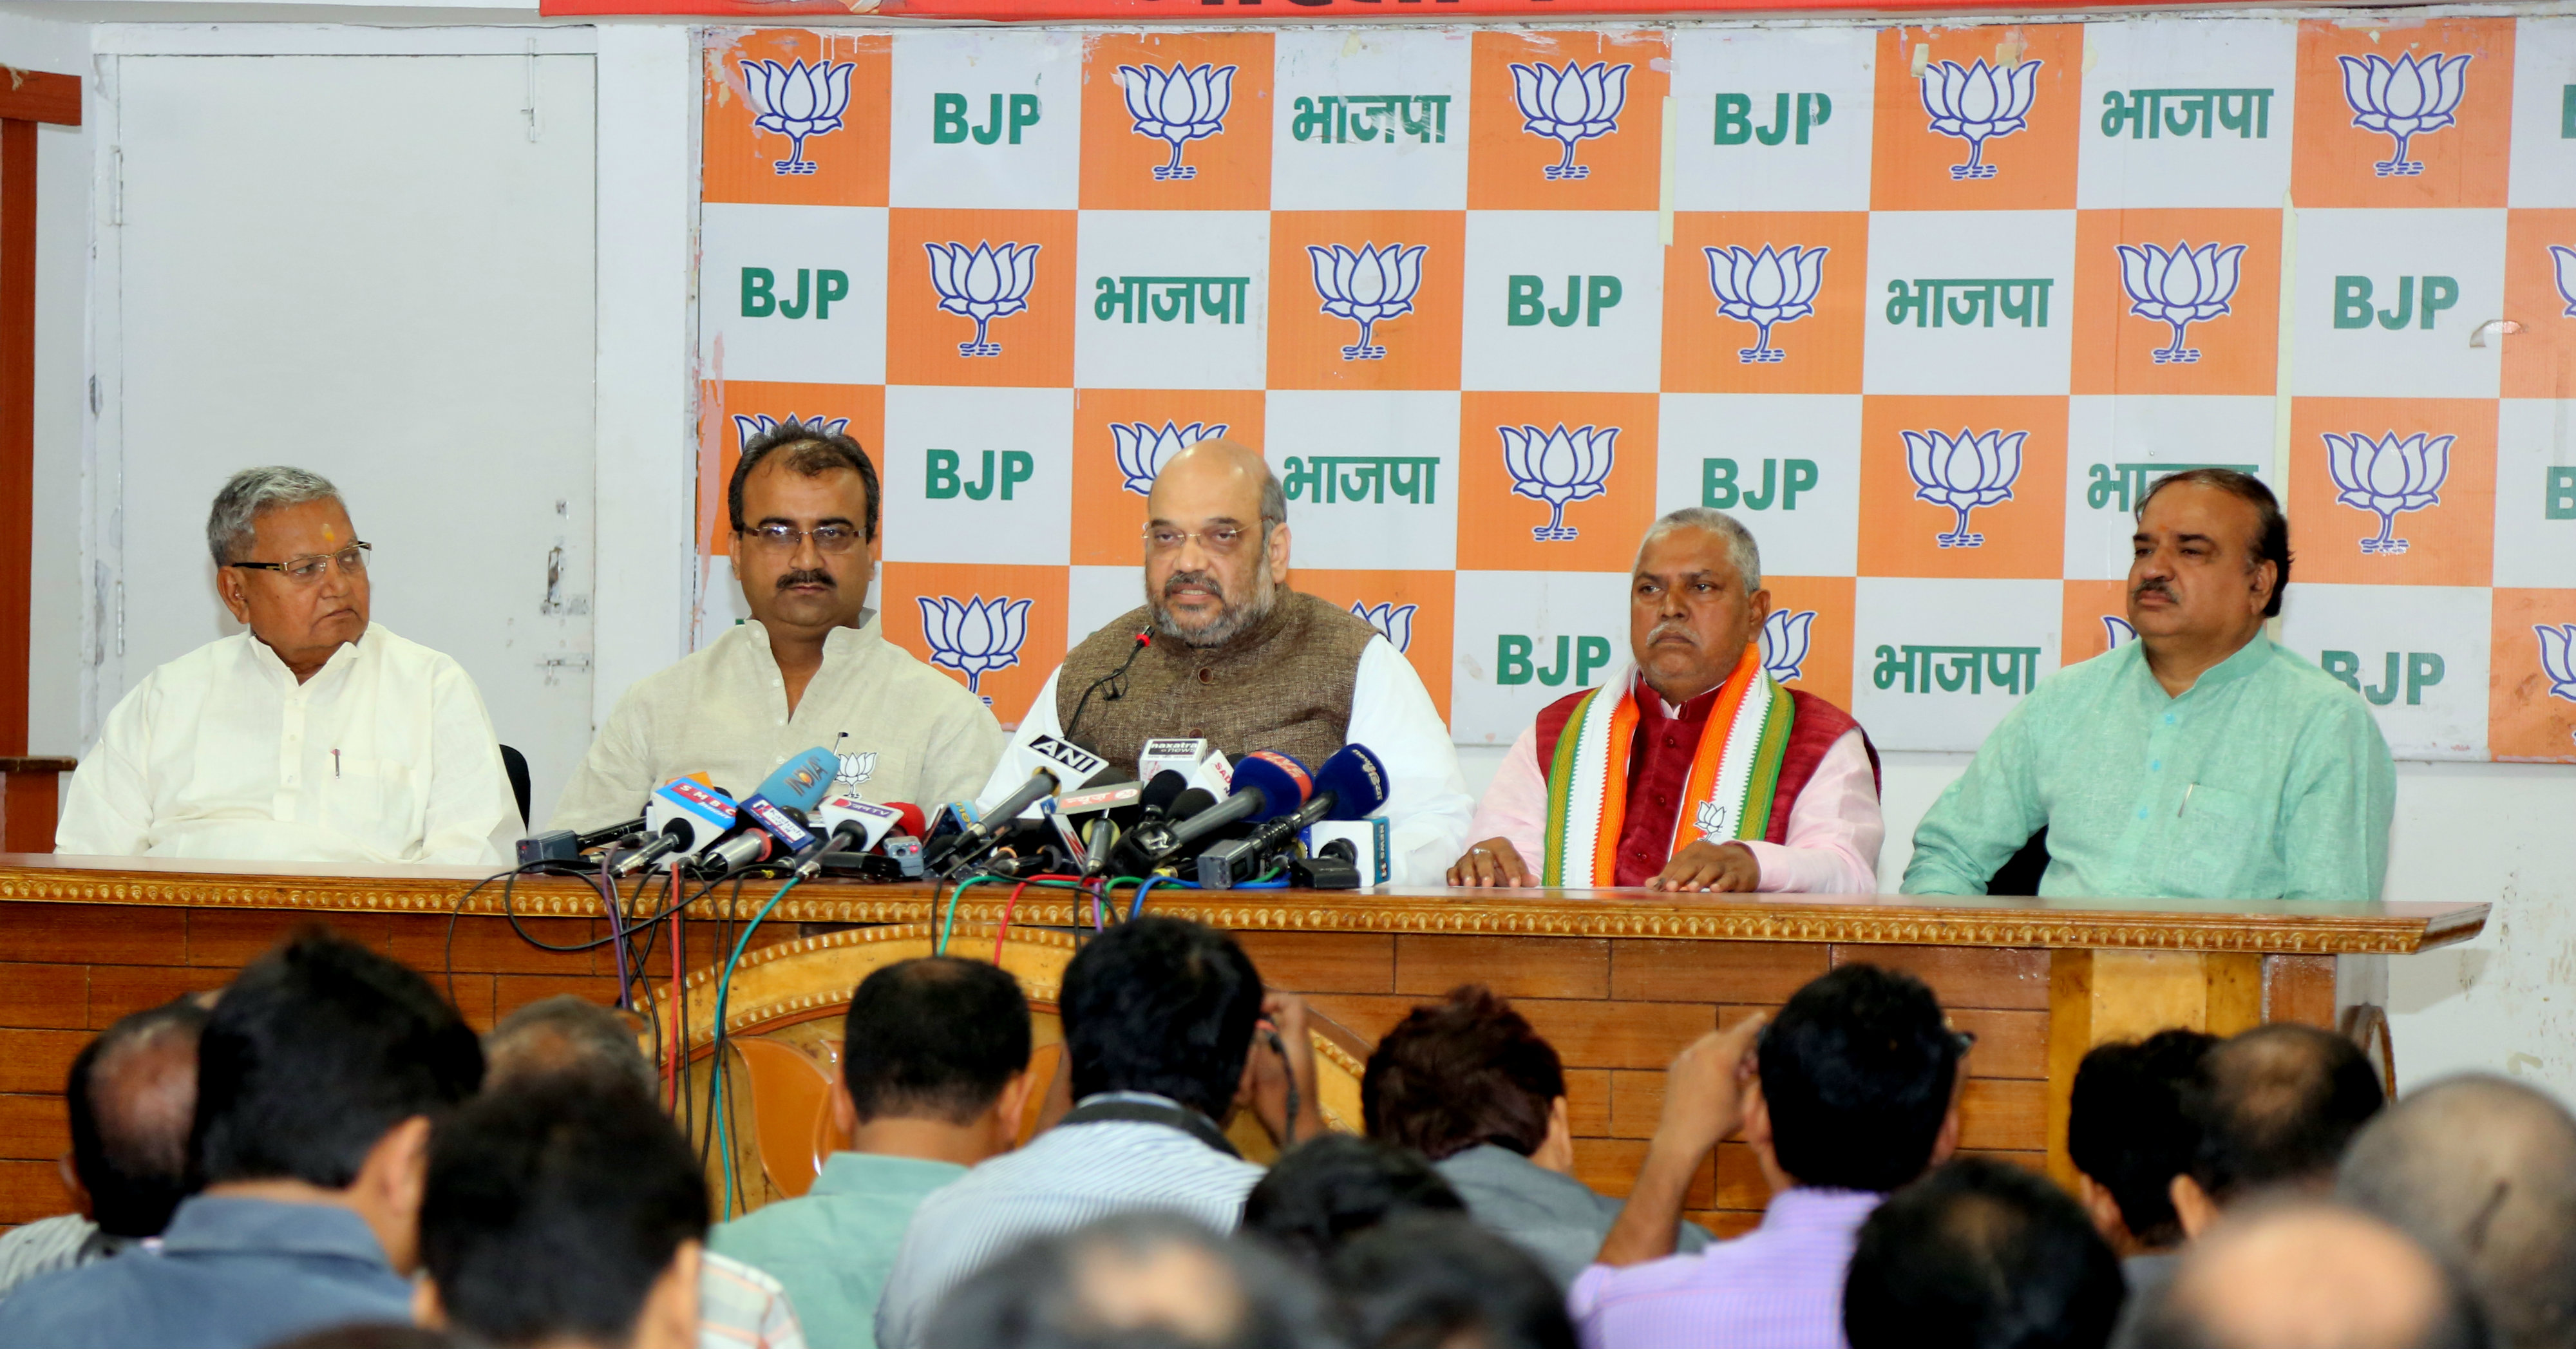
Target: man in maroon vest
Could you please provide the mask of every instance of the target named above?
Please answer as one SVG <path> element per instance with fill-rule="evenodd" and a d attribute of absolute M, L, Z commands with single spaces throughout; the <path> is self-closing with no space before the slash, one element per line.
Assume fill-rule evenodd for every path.
<path fill-rule="evenodd" d="M 1756 637 L 1770 608 L 1755 541 L 1737 521 L 1714 509 L 1688 508 L 1663 516 L 1645 534 L 1632 575 L 1630 623 L 1634 665 L 1599 686 L 1556 701 L 1519 737 L 1481 804 L 1468 836 L 1478 839 L 1447 873 L 1457 886 L 1647 886 L 1667 890 L 1876 893 L 1876 858 L 1883 836 L 1875 751 L 1851 716 L 1819 697 L 1782 688 L 1766 673 Z"/>

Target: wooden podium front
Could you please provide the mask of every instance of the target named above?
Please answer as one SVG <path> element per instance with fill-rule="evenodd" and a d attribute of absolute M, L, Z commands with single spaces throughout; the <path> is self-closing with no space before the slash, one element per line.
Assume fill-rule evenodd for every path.
<path fill-rule="evenodd" d="M 1866 961 L 1913 971 L 1933 987 L 1959 1028 L 1974 1033 L 1962 1146 L 2048 1167 L 2064 1179 L 2064 1107 L 2074 1068 L 2090 1045 L 2179 1025 L 2226 1033 L 2275 1019 L 2347 1029 L 2385 1057 L 2385 960 L 2472 938 L 2487 918 L 2485 904 L 2062 900 L 2024 898 L 1677 896 L 1630 890 L 1463 891 L 1397 887 L 1355 893 L 1155 890 L 1147 907 L 1233 930 L 1273 987 L 1304 993 L 1324 1015 L 1369 1042 L 1417 1004 L 1476 981 L 1512 998 L 1566 1062 L 1580 1175 L 1606 1194 L 1627 1191 L 1658 1115 L 1665 1063 L 1695 1036 L 1785 997 L 1836 963 Z M 606 935 L 599 893 L 576 880 L 493 882 L 456 868 L 323 868 L 0 854 L 0 1225 L 63 1211 L 54 1159 L 68 1146 L 61 1085 L 80 1044 L 118 1016 L 192 990 L 214 987 L 300 922 L 320 920 L 425 972 L 480 1028 L 524 1003 L 567 990 L 611 1001 L 617 981 L 609 949 L 550 953 L 519 936 L 566 946 Z M 942 917 L 928 886 L 815 883 L 792 891 L 753 938 L 755 948 L 798 939 L 803 925 L 918 923 Z M 1730 1142 L 1692 1191 L 1690 1209 L 1724 1231 L 1750 1226 L 1767 1199 L 1749 1152 Z M 747 918 L 778 886 L 753 881 L 694 904 L 677 973 L 721 963 L 726 912 Z M 1077 917 L 1066 891 L 1029 889 L 1010 914 L 1020 927 L 1073 928 Z M 955 916 L 960 929 L 1000 924 L 1009 890 L 989 883 L 971 890 Z M 646 972 L 660 985 L 676 973 L 666 939 Z M 961 934 L 950 954 L 991 958 L 989 935 L 981 952 Z"/>

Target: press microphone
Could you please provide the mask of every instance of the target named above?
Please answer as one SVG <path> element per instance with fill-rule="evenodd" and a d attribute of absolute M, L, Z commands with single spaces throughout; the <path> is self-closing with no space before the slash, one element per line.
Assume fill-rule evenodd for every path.
<path fill-rule="evenodd" d="M 1187 785 L 1202 787 L 1221 800 L 1231 791 L 1231 767 L 1225 755 L 1204 738 L 1165 737 L 1147 740 L 1138 754 L 1138 776 L 1149 781 L 1164 771 L 1176 771 L 1182 774 Z"/>
<path fill-rule="evenodd" d="M 813 824 L 819 835 L 814 844 L 803 855 L 796 872 L 807 880 L 821 872 L 826 855 L 847 852 L 866 853 L 874 849 L 879 841 L 906 824 L 902 809 L 846 797 L 828 799 L 817 813 Z M 912 825 L 917 832 L 919 819 L 918 808 L 913 808 Z"/>
<path fill-rule="evenodd" d="M 1140 827 L 1158 823 L 1170 817 L 1177 800 L 1189 787 L 1186 777 L 1178 771 L 1166 769 L 1149 775 L 1138 799 L 1139 810 L 1137 823 Z M 1211 793 L 1208 801 L 1214 802 Z"/>
<path fill-rule="evenodd" d="M 1157 865 L 1218 830 L 1247 819 L 1264 820 L 1293 811 L 1304 804 L 1313 787 L 1310 774 L 1292 757 L 1270 751 L 1260 751 L 1247 756 L 1234 766 L 1232 795 L 1176 824 L 1157 831 L 1160 836 L 1143 842 L 1151 862 Z"/>
<path fill-rule="evenodd" d="M 1036 765 L 1023 785 L 962 831 L 942 838 L 925 855 L 925 864 L 944 873 L 981 854 L 993 845 L 996 834 L 1016 820 L 1025 809 L 1060 792 L 1072 769 L 1042 752 Z M 1098 756 L 1081 752 L 1097 761 Z"/>
<path fill-rule="evenodd" d="M 1056 810 L 1061 814 L 1069 816 L 1117 810 L 1140 805 L 1144 788 L 1133 781 L 1104 785 L 1086 786 L 1077 791 L 1062 793 L 1056 799 Z"/>
<path fill-rule="evenodd" d="M 678 851 L 694 849 L 716 838 L 732 827 L 737 816 L 737 805 L 729 796 L 691 777 L 678 777 L 652 791 L 643 820 L 654 837 L 647 845 L 617 862 L 612 873 L 622 878 L 655 863 Z"/>
<path fill-rule="evenodd" d="M 739 804 L 743 827 L 697 852 L 696 863 L 701 875 L 721 876 L 764 862 L 777 855 L 801 853 L 816 841 L 799 818 L 821 806 L 838 771 L 838 757 L 819 746 L 787 759 Z"/>
<path fill-rule="evenodd" d="M 521 838 L 517 845 L 517 857 L 522 867 L 545 861 L 573 861 L 590 850 L 644 833 L 647 827 L 645 817 L 639 817 L 588 831 L 555 829 Z"/>
<path fill-rule="evenodd" d="M 1244 839 L 1224 842 L 1206 850 L 1198 858 L 1199 883 L 1205 888 L 1227 888 L 1257 872 L 1260 862 L 1312 824 L 1325 819 L 1344 820 L 1364 818 L 1382 807 L 1388 795 L 1388 774 L 1381 760 L 1362 745 L 1347 744 L 1325 760 L 1314 775 L 1314 793 L 1294 811 L 1268 820 Z"/>

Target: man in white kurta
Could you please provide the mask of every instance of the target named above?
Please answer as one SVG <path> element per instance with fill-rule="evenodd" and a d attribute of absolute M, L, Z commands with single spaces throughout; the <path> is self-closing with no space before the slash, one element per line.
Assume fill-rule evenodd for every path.
<path fill-rule="evenodd" d="M 748 443 L 731 479 L 732 562 L 753 616 L 673 666 L 637 683 L 620 699 L 557 803 L 551 827 L 587 831 L 638 817 L 655 785 L 698 772 L 729 792 L 748 793 L 789 757 L 820 745 L 841 759 L 835 792 L 883 804 L 909 802 L 929 811 L 978 788 L 1005 744 L 999 725 L 979 697 L 884 638 L 877 613 L 862 603 L 874 570 L 880 491 L 874 466 L 854 439 L 790 421 Z"/>
<path fill-rule="evenodd" d="M 218 497 L 208 533 L 216 556 L 219 594 L 249 630 L 208 644 L 152 671 L 118 703 L 73 777 L 55 839 L 58 853 L 272 861 L 504 865 L 522 825 L 484 704 L 470 676 L 452 659 L 368 621 L 367 546 L 357 541 L 342 502 L 327 482 L 302 470 L 262 468 L 239 473 Z"/>

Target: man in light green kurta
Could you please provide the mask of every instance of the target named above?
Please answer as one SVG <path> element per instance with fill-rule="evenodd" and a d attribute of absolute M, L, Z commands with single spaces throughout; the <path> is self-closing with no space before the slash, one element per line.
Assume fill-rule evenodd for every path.
<path fill-rule="evenodd" d="M 1919 825 L 1902 887 L 1907 894 L 1981 894 L 1994 872 L 2044 826 L 2049 860 L 2040 895 L 2158 898 L 2373 900 L 2381 894 L 2394 801 L 2394 763 L 2360 694 L 2262 634 L 2263 619 L 2278 614 L 2290 564 L 2286 523 L 2270 490 L 2253 477 L 2225 470 L 2193 470 L 2161 479 L 2140 504 L 2127 614 L 2139 638 L 2047 678 L 1990 734 L 1966 772 L 1945 790 Z"/>
<path fill-rule="evenodd" d="M 1031 1033 L 1028 1006 L 1014 978 L 991 964 L 948 958 L 906 960 L 874 971 L 856 989 L 844 1025 L 843 1074 L 831 1097 L 836 1125 L 850 1143 L 833 1153 L 805 1196 L 775 1202 L 712 1229 L 708 1244 L 716 1253 L 760 1267 L 784 1286 L 814 1349 L 873 1349 L 875 1308 L 913 1213 L 927 1194 L 965 1175 L 972 1164 L 1012 1147 L 1028 1094 Z"/>

